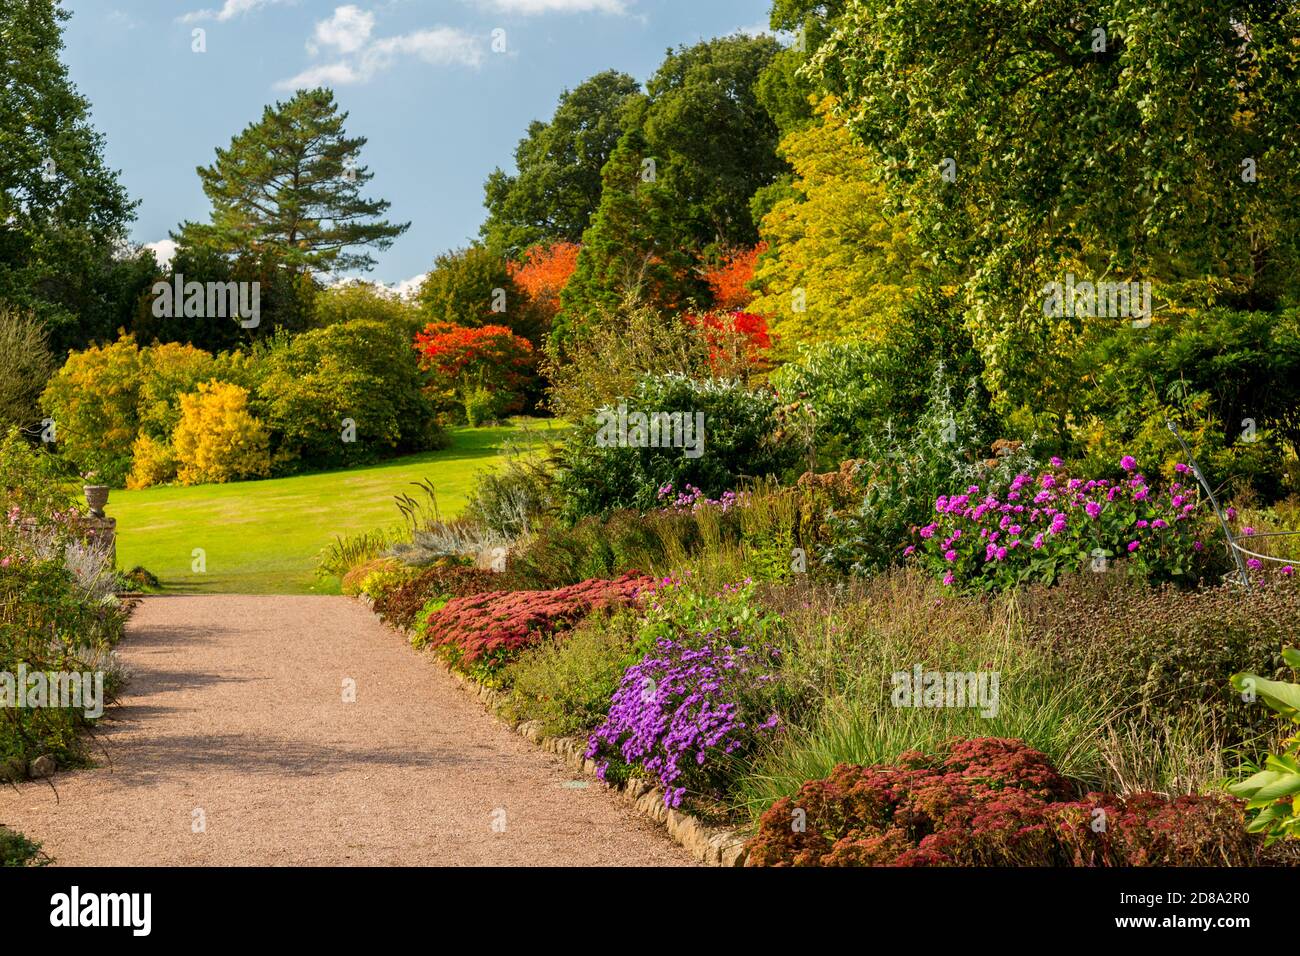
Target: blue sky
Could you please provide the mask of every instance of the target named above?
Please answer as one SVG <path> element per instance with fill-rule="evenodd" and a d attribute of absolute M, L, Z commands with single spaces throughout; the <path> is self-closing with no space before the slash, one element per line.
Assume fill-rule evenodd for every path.
<path fill-rule="evenodd" d="M 483 218 L 482 183 L 493 167 L 511 168 L 513 149 L 531 119 L 549 119 L 561 91 L 604 69 L 617 68 L 643 81 L 655 70 L 667 47 L 766 26 L 770 0 L 377 0 L 344 4 L 333 0 L 63 0 L 72 15 L 66 26 L 66 57 L 72 80 L 91 103 L 93 124 L 106 138 L 106 156 L 133 198 L 141 201 L 131 239 L 141 243 L 156 243 L 182 220 L 207 218 L 208 207 L 194 167 L 211 163 L 216 148 L 258 117 L 267 103 L 287 98 L 296 84 L 331 86 L 349 118 L 348 132 L 369 138 L 361 159 L 376 174 L 369 192 L 392 201 L 391 220 L 412 222 L 409 231 L 381 254 L 370 278 L 395 285 L 425 272 L 437 252 L 463 245 L 475 236 Z M 205 30 L 206 53 L 193 52 L 193 30 Z"/>

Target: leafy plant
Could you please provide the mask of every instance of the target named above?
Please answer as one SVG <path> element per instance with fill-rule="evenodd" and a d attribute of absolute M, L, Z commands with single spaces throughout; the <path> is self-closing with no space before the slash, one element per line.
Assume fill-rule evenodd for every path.
<path fill-rule="evenodd" d="M 594 579 L 551 591 L 496 591 L 452 599 L 427 617 L 418 635 L 417 645 L 434 647 L 454 666 L 484 680 L 497 682 L 500 668 L 514 658 L 520 651 L 572 626 L 588 614 L 601 609 L 623 607 L 638 603 L 649 581 L 634 571 L 613 580 Z"/>
<path fill-rule="evenodd" d="M 29 840 L 23 834 L 0 824 L 0 867 L 46 866 L 53 861 L 41 851 L 41 844 Z"/>
<path fill-rule="evenodd" d="M 1072 478 L 1055 458 L 1051 468 L 1035 475 L 1023 470 L 1006 485 L 974 484 L 957 493 L 939 496 L 934 505 L 935 519 L 919 529 L 919 553 L 924 564 L 947 585 L 983 590 L 1000 589 L 1031 582 L 1053 584 L 1062 573 L 1089 568 L 1103 571 L 1112 560 L 1134 575 L 1155 580 L 1195 580 L 1195 557 L 1201 546 L 1195 513 L 1201 501 L 1196 486 L 1173 482 L 1165 492 L 1157 492 L 1139 471 L 1131 455 L 1119 462 L 1127 476 L 1121 480 Z M 1188 466 L 1179 464 L 1179 472 L 1190 473 Z"/>
<path fill-rule="evenodd" d="M 1247 809 L 1257 811 L 1247 827 L 1248 832 L 1265 834 L 1269 843 L 1285 838 L 1300 838 L 1300 732 L 1282 741 L 1283 751 L 1279 754 L 1268 754 L 1262 766 L 1248 763 L 1242 768 L 1253 772 L 1250 777 L 1227 786 L 1230 793 L 1247 800 Z M 1237 673 L 1230 678 L 1231 685 L 1244 695 L 1254 695 L 1285 720 L 1300 726 L 1300 685 L 1266 679 L 1253 674 Z M 1293 668 L 1300 669 L 1300 650 L 1289 648 L 1283 651 L 1284 660 Z"/>

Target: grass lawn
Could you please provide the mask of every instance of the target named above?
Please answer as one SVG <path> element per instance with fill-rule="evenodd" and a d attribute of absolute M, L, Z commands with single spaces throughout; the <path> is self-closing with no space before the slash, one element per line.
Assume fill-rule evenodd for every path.
<path fill-rule="evenodd" d="M 475 472 L 496 465 L 498 451 L 506 439 L 523 440 L 524 426 L 516 422 L 503 427 L 454 430 L 450 448 L 408 456 L 361 468 L 278 479 L 186 487 L 170 486 L 131 491 L 114 489 L 106 512 L 118 522 L 118 566 L 126 571 L 140 564 L 159 577 L 167 590 L 242 593 L 337 593 L 338 581 L 317 579 L 314 573 L 318 554 L 340 534 L 398 526 L 402 523 L 393 496 L 406 491 L 421 499 L 422 495 L 410 485 L 428 477 L 436 488 L 441 514 L 451 517 L 463 507 Z M 544 419 L 527 422 L 528 433 L 539 439 L 554 436 L 557 425 Z M 205 551 L 206 573 L 192 572 L 193 552 L 197 547 Z"/>

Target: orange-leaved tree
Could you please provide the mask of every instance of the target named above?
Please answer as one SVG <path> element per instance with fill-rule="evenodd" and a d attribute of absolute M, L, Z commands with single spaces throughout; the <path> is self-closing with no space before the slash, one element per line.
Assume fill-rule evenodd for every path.
<path fill-rule="evenodd" d="M 510 261 L 507 266 L 510 276 L 520 290 L 526 294 L 539 315 L 543 316 L 547 330 L 560 307 L 560 295 L 575 270 L 580 247 L 576 242 L 558 241 L 547 245 L 541 244 L 533 245 L 524 251 L 519 261 Z"/>

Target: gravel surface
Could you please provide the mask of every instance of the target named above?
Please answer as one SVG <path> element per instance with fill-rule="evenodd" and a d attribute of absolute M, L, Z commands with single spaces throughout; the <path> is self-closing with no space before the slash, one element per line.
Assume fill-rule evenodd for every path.
<path fill-rule="evenodd" d="M 42 843 L 59 864 L 82 865 L 691 865 L 690 857 L 653 824 L 589 778 L 578 781 L 557 757 L 543 752 L 486 713 L 437 664 L 416 652 L 356 602 L 338 596 L 149 596 L 137 607 L 118 655 L 133 675 L 122 704 L 102 723 L 96 769 L 59 773 L 53 780 L 58 796 L 44 781 L 0 788 L 0 819 Z M 344 702 L 346 680 L 355 681 L 355 702 Z"/>

